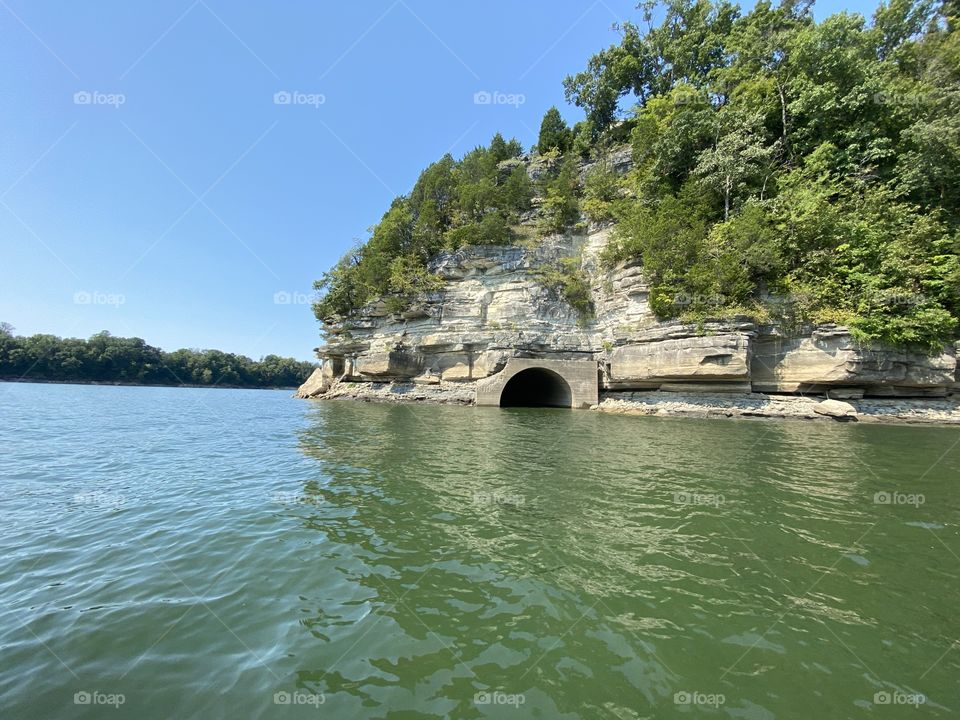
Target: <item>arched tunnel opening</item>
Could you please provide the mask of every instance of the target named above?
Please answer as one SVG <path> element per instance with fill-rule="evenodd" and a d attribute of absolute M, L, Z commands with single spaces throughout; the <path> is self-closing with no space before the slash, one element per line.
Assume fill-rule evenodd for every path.
<path fill-rule="evenodd" d="M 500 407 L 561 407 L 568 408 L 572 407 L 572 394 L 569 385 L 558 373 L 542 368 L 529 368 L 518 373 L 511 378 L 504 387 L 500 397 Z"/>

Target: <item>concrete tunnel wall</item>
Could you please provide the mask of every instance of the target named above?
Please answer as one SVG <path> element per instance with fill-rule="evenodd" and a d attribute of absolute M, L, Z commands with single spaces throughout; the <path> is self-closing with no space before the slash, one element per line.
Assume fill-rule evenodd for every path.
<path fill-rule="evenodd" d="M 510 358 L 502 371 L 477 383 L 476 405 L 481 406 L 500 406 L 505 390 L 509 390 L 506 399 L 509 404 L 517 404 L 517 398 L 529 392 L 547 393 L 546 401 L 533 404 L 579 408 L 587 408 L 598 403 L 598 366 L 596 360 L 557 360 L 526 358 Z M 513 379 L 527 387 L 510 384 Z M 527 373 L 530 369 L 541 372 Z"/>

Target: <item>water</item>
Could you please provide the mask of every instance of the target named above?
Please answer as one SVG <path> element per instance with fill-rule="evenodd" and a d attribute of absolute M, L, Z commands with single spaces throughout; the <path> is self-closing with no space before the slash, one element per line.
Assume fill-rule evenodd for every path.
<path fill-rule="evenodd" d="M 430 718 L 434 717 L 651 718 L 690 717 L 777 718 L 956 717 L 960 709 L 960 620 L 956 614 L 960 567 L 960 433 L 957 429 L 798 422 L 717 421 L 609 416 L 588 412 L 304 402 L 273 391 L 0 384 L 0 511 L 0 716 L 7 718 Z M 876 502 L 876 493 L 895 493 L 892 503 Z"/>

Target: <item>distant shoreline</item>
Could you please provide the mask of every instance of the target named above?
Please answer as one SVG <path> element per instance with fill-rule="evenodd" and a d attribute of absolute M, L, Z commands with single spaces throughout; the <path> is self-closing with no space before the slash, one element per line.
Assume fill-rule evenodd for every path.
<path fill-rule="evenodd" d="M 252 386 L 221 384 L 202 385 L 202 384 L 174 383 L 147 383 L 123 381 L 86 380 L 19 378 L 0 377 L 0 382 L 21 383 L 84 385 L 139 387 L 190 388 L 269 390 L 296 390 L 298 386 Z"/>

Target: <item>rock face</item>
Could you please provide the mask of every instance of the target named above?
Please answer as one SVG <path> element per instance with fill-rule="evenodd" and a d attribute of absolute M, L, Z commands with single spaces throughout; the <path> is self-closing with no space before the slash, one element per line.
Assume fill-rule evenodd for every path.
<path fill-rule="evenodd" d="M 329 344 L 318 350 L 323 366 L 300 391 L 310 397 L 332 382 L 412 382 L 416 384 L 462 383 L 469 387 L 502 371 L 510 358 L 545 358 L 559 360 L 593 360 L 601 372 L 601 390 L 727 391 L 813 394 L 837 397 L 944 397 L 955 388 L 957 365 L 953 348 L 932 356 L 858 345 L 843 327 L 816 327 L 799 336 L 786 336 L 775 328 L 759 327 L 749 321 L 706 324 L 702 327 L 676 322 L 658 322 L 647 304 L 648 290 L 639 268 L 627 266 L 604 272 L 595 257 L 609 239 L 610 228 L 596 228 L 580 235 L 552 236 L 536 247 L 471 246 L 436 256 L 429 267 L 445 280 L 445 286 L 402 315 L 389 313 L 382 302 L 373 302 L 352 318 L 331 329 Z M 595 314 L 587 319 L 540 284 L 533 270 L 564 257 L 578 257 L 590 280 Z"/>
<path fill-rule="evenodd" d="M 749 350 L 749 337 L 743 334 L 725 333 L 712 336 L 671 338 L 615 347 L 610 353 L 608 387 L 636 388 L 640 382 L 658 386 L 664 380 L 708 380 L 712 381 L 745 380 L 750 379 Z"/>
<path fill-rule="evenodd" d="M 373 301 L 353 316 L 327 328 L 328 344 L 318 350 L 322 368 L 301 389 L 301 396 L 313 396 L 338 384 L 337 395 L 349 394 L 349 383 L 406 383 L 475 392 L 476 382 L 502 373 L 511 357 L 595 362 L 603 391 L 751 392 L 829 395 L 834 398 L 893 397 L 945 397 L 958 387 L 955 347 L 931 356 L 857 344 L 844 327 L 816 327 L 790 335 L 774 327 L 759 327 L 747 318 L 698 326 L 677 322 L 658 322 L 648 303 L 649 290 L 640 267 L 628 264 L 608 271 L 598 258 L 611 239 L 612 227 L 593 225 L 577 233 L 549 236 L 528 246 L 470 246 L 434 256 L 428 268 L 444 280 L 444 286 L 401 314 L 390 313 L 385 302 Z M 594 313 L 587 318 L 541 284 L 535 270 L 575 257 L 589 282 Z M 618 171 L 629 169 L 629 152 L 612 156 Z M 527 168 L 535 175 L 535 163 Z"/>
<path fill-rule="evenodd" d="M 843 328 L 829 327 L 815 330 L 805 337 L 785 338 L 776 334 L 761 335 L 754 343 L 752 374 L 754 389 L 761 391 L 790 392 L 815 392 L 829 390 L 839 397 L 838 391 L 830 388 L 844 388 L 874 396 L 944 396 L 955 382 L 957 366 L 954 351 L 931 356 L 907 353 L 890 348 L 858 346 Z"/>

